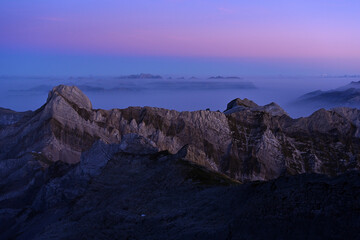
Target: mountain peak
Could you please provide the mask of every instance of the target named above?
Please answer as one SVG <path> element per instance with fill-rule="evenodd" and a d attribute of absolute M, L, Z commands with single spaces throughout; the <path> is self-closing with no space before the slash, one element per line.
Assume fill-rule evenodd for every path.
<path fill-rule="evenodd" d="M 78 87 L 74 86 L 73 86 L 60 85 L 55 87 L 49 92 L 47 102 L 48 102 L 57 97 L 61 97 L 63 98 L 67 101 L 73 104 L 76 104 L 78 107 L 90 110 L 92 109 L 92 105 L 90 100 L 89 99 Z"/>
<path fill-rule="evenodd" d="M 277 116 L 288 115 L 277 103 L 273 102 L 264 106 L 260 106 L 258 105 L 254 102 L 246 98 L 243 99 L 237 98 L 227 104 L 227 108 L 224 112 L 225 114 L 229 114 L 240 111 L 251 109 L 251 110 L 260 111 L 264 111 L 269 113 L 274 116 Z"/>
<path fill-rule="evenodd" d="M 238 106 L 242 106 L 248 108 L 258 107 L 258 105 L 254 102 L 246 98 L 243 99 L 237 98 L 233 100 L 227 104 L 227 108 L 226 111 Z"/>

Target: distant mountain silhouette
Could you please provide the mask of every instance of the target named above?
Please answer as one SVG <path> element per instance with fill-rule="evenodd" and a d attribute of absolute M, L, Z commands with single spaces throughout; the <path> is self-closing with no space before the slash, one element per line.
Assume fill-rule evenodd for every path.
<path fill-rule="evenodd" d="M 121 76 L 117 78 L 119 79 L 162 79 L 162 76 L 158 75 L 155 75 L 142 73 L 141 74 L 137 74 L 131 75 Z"/>
<path fill-rule="evenodd" d="M 213 77 L 209 77 L 209 79 L 243 79 L 241 77 L 235 76 L 211 76 Z"/>
<path fill-rule="evenodd" d="M 294 105 L 311 106 L 318 108 L 325 107 L 323 108 L 343 107 L 353 107 L 360 108 L 360 81 L 354 81 L 349 84 L 332 90 L 327 91 L 323 91 L 319 90 L 305 94 L 300 97 L 293 103 Z"/>

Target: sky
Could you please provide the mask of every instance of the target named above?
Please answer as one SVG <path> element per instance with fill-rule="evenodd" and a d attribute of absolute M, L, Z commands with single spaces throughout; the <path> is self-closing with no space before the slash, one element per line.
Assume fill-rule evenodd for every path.
<path fill-rule="evenodd" d="M 256 75 L 279 74 L 360 74 L 360 0 L 319 0 L 315 1 L 299 0 L 120 0 L 0 0 L 0 75 L 116 75 L 146 72 L 157 74 L 230 74 Z"/>

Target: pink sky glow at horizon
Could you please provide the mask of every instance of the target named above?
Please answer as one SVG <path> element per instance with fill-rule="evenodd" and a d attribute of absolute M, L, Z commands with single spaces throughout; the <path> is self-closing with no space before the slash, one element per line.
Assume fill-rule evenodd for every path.
<path fill-rule="evenodd" d="M 214 0 L 210 1 L 200 0 L 167 0 L 147 1 L 143 0 L 125 1 L 105 0 L 51 1 L 39 0 L 29 1 L 21 0 L 15 1 L 5 0 L 0 3 L 0 51 L 33 52 L 46 53 L 85 54 L 125 56 L 154 56 L 216 58 L 291 59 L 335 60 L 345 60 L 350 66 L 360 63 L 360 2 L 355 0 L 345 1 L 329 1 L 325 0 L 311 1 L 296 0 L 292 1 L 279 0 L 269 1 L 264 0 L 248 1 L 230 0 L 226 1 Z"/>

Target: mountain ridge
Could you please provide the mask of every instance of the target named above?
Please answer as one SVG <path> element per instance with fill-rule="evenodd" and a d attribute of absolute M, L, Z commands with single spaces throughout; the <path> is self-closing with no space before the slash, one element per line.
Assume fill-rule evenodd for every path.
<path fill-rule="evenodd" d="M 205 111 L 185 112 L 149 107 L 133 107 L 109 110 L 93 109 L 90 101 L 77 87 L 57 86 L 51 91 L 45 105 L 0 128 L 0 239 L 114 239 L 114 235 L 120 239 L 319 239 L 359 239 L 360 210 L 359 138 L 360 110 L 343 108 L 330 111 L 320 109 L 307 118 L 293 119 L 286 115 L 276 103 L 260 106 L 248 100 L 236 99 L 229 104 L 226 112 L 232 109 L 231 113 Z"/>
<path fill-rule="evenodd" d="M 264 180 L 273 179 L 283 175 L 310 172 L 334 175 L 359 168 L 359 158 L 358 141 L 360 124 L 355 116 L 360 116 L 359 111 L 343 108 L 329 111 L 320 110 L 306 118 L 292 119 L 275 103 L 261 107 L 254 103 L 247 107 L 243 103 L 250 100 L 234 100 L 225 113 L 206 111 L 185 112 L 149 107 L 133 107 L 109 110 L 93 109 L 90 101 L 78 88 L 60 85 L 51 91 L 46 103 L 39 109 L 25 123 L 9 125 L 0 131 L 0 142 L 8 149 L 0 151 L 0 157 L 13 158 L 32 151 L 41 152 L 44 159 L 53 162 L 60 161 L 68 163 L 78 163 L 82 152 L 90 148 L 96 141 L 101 140 L 109 144 L 119 144 L 125 135 L 134 134 L 144 137 L 161 151 L 168 151 L 175 155 L 184 145 L 188 145 L 187 158 L 191 161 L 241 181 Z M 335 154 L 338 158 L 333 158 L 331 154 Z M 23 144 L 17 143 L 21 138 Z"/>
<path fill-rule="evenodd" d="M 339 87 L 331 90 L 326 91 L 318 90 L 304 94 L 292 103 L 293 107 L 300 106 L 304 107 L 319 108 L 326 108 L 347 107 L 358 108 L 360 103 L 360 81 L 352 81 L 352 82 L 344 86 Z"/>

